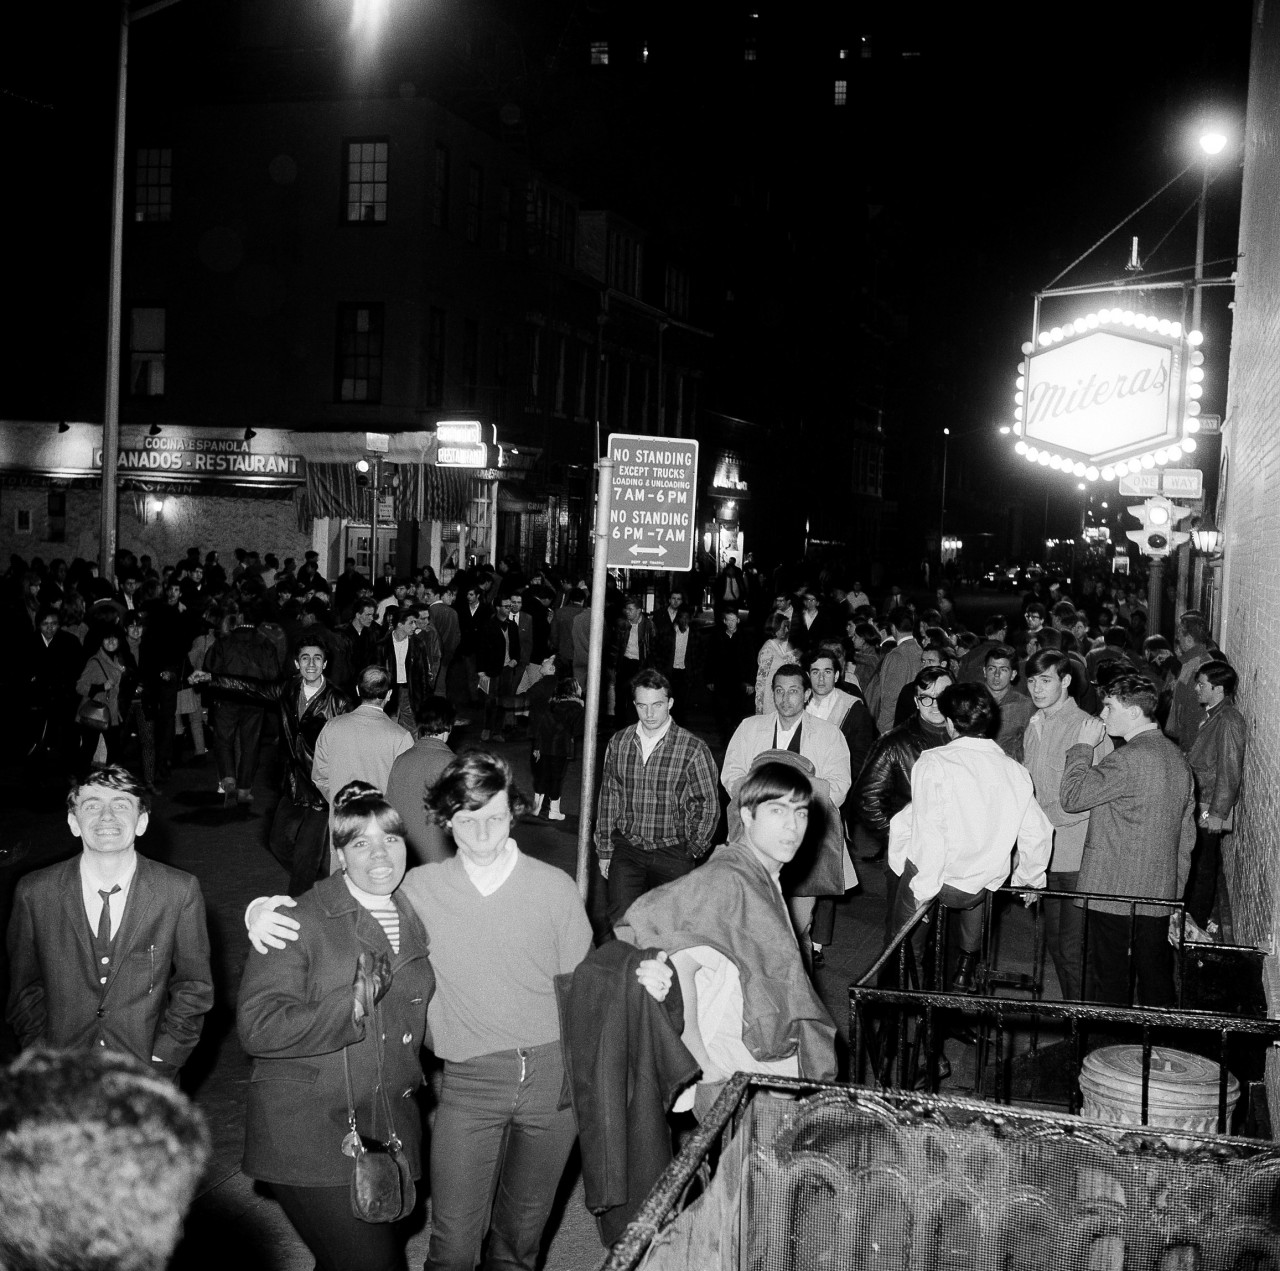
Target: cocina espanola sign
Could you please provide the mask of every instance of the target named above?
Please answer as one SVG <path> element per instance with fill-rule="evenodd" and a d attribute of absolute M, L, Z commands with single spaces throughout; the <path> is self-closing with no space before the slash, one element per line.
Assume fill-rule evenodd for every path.
<path fill-rule="evenodd" d="M 297 455 L 255 451 L 251 442 L 240 439 L 176 436 L 145 437 L 141 448 L 121 448 L 118 458 L 118 471 L 122 473 L 139 473 L 207 479 L 219 478 L 300 481 L 303 460 Z M 102 449 L 96 446 L 93 458 L 94 466 L 100 468 L 102 463 Z"/>

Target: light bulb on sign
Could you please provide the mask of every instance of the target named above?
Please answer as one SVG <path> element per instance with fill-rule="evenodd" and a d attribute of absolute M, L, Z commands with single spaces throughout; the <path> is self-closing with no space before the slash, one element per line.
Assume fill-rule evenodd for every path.
<path fill-rule="evenodd" d="M 1203 342 L 1203 334 L 1198 330 L 1192 330 L 1187 335 L 1187 340 L 1193 347 L 1198 346 Z"/>
<path fill-rule="evenodd" d="M 1042 466 L 1049 466 L 1052 457 L 1048 452 L 1042 451 L 1039 456 L 1037 462 Z"/>
<path fill-rule="evenodd" d="M 1196 440 L 1192 437 L 1185 437 L 1181 443 L 1181 447 L 1184 452 L 1188 454 L 1193 453 L 1196 449 Z"/>
<path fill-rule="evenodd" d="M 1030 354 L 1034 352 L 1035 346 L 1032 341 L 1024 341 L 1021 347 L 1021 351 L 1025 354 Z"/>
<path fill-rule="evenodd" d="M 1155 467 L 1155 459 L 1153 454 L 1148 453 L 1140 456 L 1140 466 L 1144 469 L 1151 469 Z"/>
<path fill-rule="evenodd" d="M 1198 399 L 1203 396 L 1203 386 L 1199 383 L 1190 383 L 1187 387 L 1188 397 L 1193 400 Z"/>
<path fill-rule="evenodd" d="M 1025 455 L 1028 450 L 1027 442 L 1020 440 L 1014 446 L 1015 453 L 1019 455 Z"/>
<path fill-rule="evenodd" d="M 1102 468 L 1101 473 L 1101 477 L 1104 481 L 1109 482 L 1116 478 L 1116 470 L 1113 466 L 1107 465 Z"/>
<path fill-rule="evenodd" d="M 1154 452 L 1154 461 L 1157 466 L 1164 466 L 1169 460 L 1169 456 L 1166 449 L 1162 448 Z"/>
<path fill-rule="evenodd" d="M 1139 459 L 1135 458 L 1128 461 L 1127 465 L 1127 470 L 1130 474 L 1135 475 L 1139 473 L 1142 469 L 1142 465 Z"/>
<path fill-rule="evenodd" d="M 1049 466 L 1051 469 L 1056 471 L 1061 469 L 1063 465 L 1060 456 L 1053 454 L 1049 460 Z"/>
<path fill-rule="evenodd" d="M 1086 465 L 1082 462 L 1076 462 L 1072 468 L 1072 473 L 1077 477 L 1084 477 L 1086 473 Z"/>
<path fill-rule="evenodd" d="M 1063 329 L 1060 327 L 1055 327 L 1050 330 L 1050 337 L 1051 341 L 1058 342 L 1063 338 Z"/>
<path fill-rule="evenodd" d="M 1042 346 L 1048 346 L 1052 341 L 1051 333 L 1047 332 L 1041 332 L 1038 337 L 1039 344 Z"/>
<path fill-rule="evenodd" d="M 1087 481 L 1094 482 L 1098 480 L 1100 474 L 1097 467 L 1091 465 L 1085 468 L 1085 476 Z"/>
<path fill-rule="evenodd" d="M 1200 428 L 1199 420 L 1193 417 L 1184 420 L 1184 433 L 1191 434 L 1198 432 Z"/>
<path fill-rule="evenodd" d="M 1204 378 L 1204 372 L 1202 367 L 1193 365 L 1188 371 L 1188 380 L 1192 383 L 1201 383 Z"/>

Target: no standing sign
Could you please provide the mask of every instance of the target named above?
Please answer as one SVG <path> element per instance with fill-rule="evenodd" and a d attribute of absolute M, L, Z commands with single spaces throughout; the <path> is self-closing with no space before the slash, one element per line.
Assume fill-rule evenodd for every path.
<path fill-rule="evenodd" d="M 613 463 L 607 562 L 609 568 L 639 568 L 685 572 L 692 568 L 696 533 L 696 485 L 699 442 L 687 439 L 610 433 L 607 452 Z"/>

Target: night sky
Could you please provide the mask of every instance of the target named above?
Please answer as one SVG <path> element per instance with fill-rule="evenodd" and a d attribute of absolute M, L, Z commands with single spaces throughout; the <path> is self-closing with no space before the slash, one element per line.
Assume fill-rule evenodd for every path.
<path fill-rule="evenodd" d="M 1229 0 L 1182 13 L 1149 4 L 848 6 L 821 20 L 807 7 L 758 0 L 763 31 L 778 33 L 786 68 L 772 83 L 778 99 L 733 100 L 713 78 L 700 85 L 697 62 L 683 64 L 666 108 L 603 119 L 601 136 L 617 125 L 628 137 L 594 175 L 625 190 L 622 210 L 664 217 L 691 241 L 714 241 L 722 210 L 715 160 L 753 168 L 752 180 L 774 185 L 794 240 L 794 270 L 808 281 L 779 287 L 808 311 L 783 317 L 789 340 L 823 349 L 819 369 L 836 384 L 858 376 L 859 355 L 838 323 L 850 291 L 868 286 L 905 317 L 895 352 L 889 405 L 908 430 L 975 430 L 1007 419 L 1019 346 L 1031 330 L 1031 295 L 1192 159 L 1196 119 L 1210 112 L 1236 127 L 1210 195 L 1208 260 L 1235 254 L 1251 13 L 1247 0 Z M 114 62 L 110 4 L 24 5 L 4 49 L 0 117 L 15 162 L 5 200 L 6 282 L 16 373 L 0 379 L 0 410 L 9 416 L 37 413 L 92 417 L 100 389 Z M 1121 277 L 1135 231 L 1148 271 L 1191 265 L 1198 179 L 1188 175 L 1063 281 L 1082 283 Z M 202 44 L 190 32 L 228 10 L 201 0 L 185 1 L 138 27 L 138 57 L 163 53 L 181 78 L 198 80 Z M 543 22 L 541 49 L 628 10 L 595 4 L 495 5 L 521 22 Z M 741 19 L 740 6 L 709 4 L 652 10 L 678 39 L 685 23 L 691 49 Z M 1229 330 L 1222 294 L 1206 302 L 1207 410 L 1221 410 Z M 834 72 L 830 49 L 858 37 L 870 33 L 875 80 L 861 61 L 850 62 L 851 105 L 834 117 L 825 101 Z M 587 111 L 545 111 L 548 164 L 571 155 Z M 735 260 L 744 275 L 776 278 L 785 260 Z M 653 173 L 668 156 L 666 185 Z"/>

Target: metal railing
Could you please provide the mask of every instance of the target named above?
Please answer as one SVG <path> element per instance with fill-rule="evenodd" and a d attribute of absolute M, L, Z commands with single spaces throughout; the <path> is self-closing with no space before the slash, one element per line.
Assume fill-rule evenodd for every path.
<path fill-rule="evenodd" d="M 1157 907 L 1180 916 L 1183 903 L 1103 894 L 1046 892 L 1039 895 L 1082 902 L 1081 981 L 1086 972 L 1090 910 L 1101 902 L 1128 908 L 1128 1003 L 1043 1000 L 1044 945 L 1039 906 L 1033 907 L 1033 943 L 1030 973 L 999 964 L 1000 923 L 996 919 L 1001 898 L 1023 897 L 1023 890 L 1007 888 L 986 897 L 982 962 L 975 994 L 944 991 L 947 910 L 935 901 L 919 907 L 860 981 L 850 987 L 850 1036 L 853 1080 L 886 1088 L 937 1090 L 942 1075 L 944 1035 L 958 1035 L 975 1046 L 976 1090 L 1005 1104 L 1012 1099 L 1010 1068 L 1013 1035 L 1028 1031 L 1032 1055 L 1038 1051 L 1042 1030 L 1066 1037 L 1071 1074 L 1080 1072 L 1089 1035 L 1136 1039 L 1142 1048 L 1141 1119 L 1148 1125 L 1150 1068 L 1153 1045 L 1173 1041 L 1218 1063 L 1218 1131 L 1227 1132 L 1228 1054 L 1280 1039 L 1280 1020 L 1264 1018 L 1262 1001 L 1256 1015 L 1190 1008 L 1185 1004 L 1193 978 L 1189 972 L 1206 958 L 1217 959 L 1229 954 L 1258 958 L 1258 951 L 1186 941 L 1180 921 L 1174 953 L 1177 1005 L 1171 1008 L 1135 1006 L 1136 969 L 1132 955 L 1139 906 Z M 924 949 L 923 967 L 917 966 L 911 936 L 927 918 L 933 931 Z M 1069 1111 L 1079 1111 L 1080 1093 L 1074 1077 L 1067 1091 Z M 1000 996 L 999 989 L 1029 996 Z"/>

